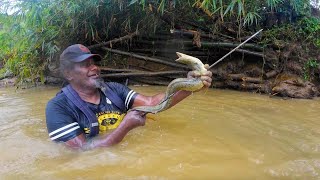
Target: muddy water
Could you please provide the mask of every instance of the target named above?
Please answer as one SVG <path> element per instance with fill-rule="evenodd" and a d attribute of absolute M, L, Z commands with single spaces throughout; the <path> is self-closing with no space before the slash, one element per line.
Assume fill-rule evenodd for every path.
<path fill-rule="evenodd" d="M 49 140 L 45 125 L 44 109 L 47 101 L 56 94 L 59 88 L 49 87 L 43 87 L 26 90 L 18 90 L 11 88 L 0 89 L 0 142 L 0 179 L 136 179 L 278 179 L 320 179 L 320 173 L 320 100 L 284 100 L 256 94 L 213 89 L 193 95 L 173 108 L 157 115 L 149 116 L 146 125 L 133 130 L 126 137 L 119 145 L 109 148 L 98 149 L 86 152 L 74 152 L 60 145 L 54 144 Z M 165 90 L 165 87 L 131 87 L 136 91 L 151 95 Z"/>

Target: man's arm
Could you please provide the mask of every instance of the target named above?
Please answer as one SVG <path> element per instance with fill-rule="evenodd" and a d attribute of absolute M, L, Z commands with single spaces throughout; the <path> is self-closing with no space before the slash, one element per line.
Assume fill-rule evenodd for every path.
<path fill-rule="evenodd" d="M 139 126 L 143 126 L 145 123 L 145 116 L 140 116 L 144 113 L 143 112 L 133 111 L 129 111 L 120 124 L 112 133 L 102 136 L 98 137 L 88 140 L 85 137 L 84 133 L 81 134 L 72 139 L 68 140 L 65 144 L 70 147 L 76 149 L 88 150 L 100 147 L 108 147 L 117 144 L 122 141 L 122 140 L 128 132 L 134 128 Z"/>
<path fill-rule="evenodd" d="M 147 96 L 140 94 L 136 97 L 132 106 L 132 107 L 145 106 L 153 106 L 159 104 L 164 97 L 166 95 L 163 93 L 158 94 L 153 96 Z M 210 71 L 208 71 L 203 75 L 198 74 L 196 71 L 189 71 L 187 77 L 189 78 L 193 78 L 200 77 L 204 85 L 204 87 L 200 90 L 205 89 L 211 86 L 212 78 L 212 72 Z M 192 93 L 189 91 L 179 90 L 181 91 L 176 92 L 172 98 L 173 99 L 171 104 L 170 107 L 174 106 L 175 105 L 187 97 Z M 207 63 L 204 67 L 208 69 L 209 65 Z"/>
<path fill-rule="evenodd" d="M 163 93 L 158 94 L 153 96 L 147 96 L 140 94 L 138 94 L 133 103 L 132 107 L 145 106 L 153 106 L 159 104 L 161 101 L 165 96 L 165 94 Z M 188 91 L 181 90 L 181 91 L 176 92 L 172 98 L 173 99 L 171 104 L 170 107 L 171 107 L 178 103 L 187 97 L 192 93 Z"/>

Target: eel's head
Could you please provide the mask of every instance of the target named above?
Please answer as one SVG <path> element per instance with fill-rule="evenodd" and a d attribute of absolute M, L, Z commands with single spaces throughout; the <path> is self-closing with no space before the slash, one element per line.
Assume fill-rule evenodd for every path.
<path fill-rule="evenodd" d="M 199 71 L 201 75 L 202 74 L 204 73 L 208 70 L 204 68 L 204 65 L 198 58 L 181 53 L 180 52 L 176 52 L 176 54 L 177 54 L 179 58 L 175 60 L 177 61 L 176 62 L 182 63 L 187 65 L 194 70 Z"/>

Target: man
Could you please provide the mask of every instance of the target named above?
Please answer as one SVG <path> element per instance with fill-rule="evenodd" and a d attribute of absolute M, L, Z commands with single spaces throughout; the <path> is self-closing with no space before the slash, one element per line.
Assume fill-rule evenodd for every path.
<path fill-rule="evenodd" d="M 139 106 L 150 106 L 157 105 L 164 97 L 163 93 L 152 96 L 146 96 L 137 93 L 125 86 L 114 82 L 104 83 L 100 77 L 100 68 L 94 64 L 102 59 L 99 54 L 91 54 L 88 48 L 80 44 L 76 44 L 70 46 L 64 50 L 60 57 L 60 70 L 64 77 L 70 84 L 63 88 L 59 94 L 48 102 L 46 109 L 46 121 L 50 139 L 57 142 L 63 142 L 68 146 L 72 148 L 85 150 L 100 147 L 107 147 L 119 143 L 129 131 L 136 127 L 145 125 L 145 116 L 143 112 L 135 111 L 128 111 L 129 109 Z M 178 91 L 173 97 L 172 106 L 176 104 L 191 94 L 191 92 L 185 91 Z M 200 76 L 206 88 L 211 85 L 211 78 L 212 74 L 209 70 L 206 75 Z M 96 137 L 99 133 L 112 129 L 114 130 L 110 133 L 101 135 L 100 137 Z M 188 77 L 196 77 L 197 75 L 192 71 L 188 73 Z"/>

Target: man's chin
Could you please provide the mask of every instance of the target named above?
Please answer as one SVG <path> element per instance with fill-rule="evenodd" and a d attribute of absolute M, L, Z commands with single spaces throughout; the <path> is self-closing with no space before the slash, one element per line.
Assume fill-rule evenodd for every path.
<path fill-rule="evenodd" d="M 104 82 L 105 81 L 101 78 L 99 77 L 95 79 L 94 78 L 94 83 L 96 88 L 100 88 Z"/>

